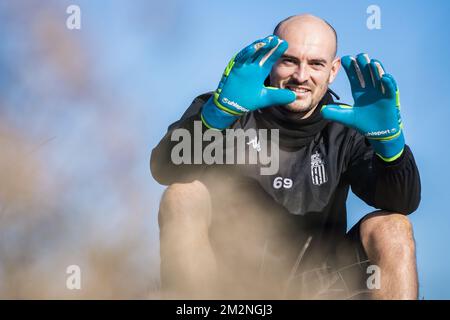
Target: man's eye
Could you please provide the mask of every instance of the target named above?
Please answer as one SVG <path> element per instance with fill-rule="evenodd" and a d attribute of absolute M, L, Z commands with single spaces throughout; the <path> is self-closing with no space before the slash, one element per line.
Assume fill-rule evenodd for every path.
<path fill-rule="evenodd" d="M 288 63 L 295 63 L 293 59 L 285 58 L 284 57 L 283 62 Z"/>

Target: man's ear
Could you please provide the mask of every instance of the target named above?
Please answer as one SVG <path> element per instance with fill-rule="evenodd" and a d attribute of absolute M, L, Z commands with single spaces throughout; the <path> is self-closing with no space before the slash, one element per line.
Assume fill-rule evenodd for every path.
<path fill-rule="evenodd" d="M 330 72 L 329 79 L 328 81 L 330 85 L 333 81 L 334 81 L 341 66 L 341 59 L 338 57 L 337 57 L 332 61 L 331 71 Z"/>

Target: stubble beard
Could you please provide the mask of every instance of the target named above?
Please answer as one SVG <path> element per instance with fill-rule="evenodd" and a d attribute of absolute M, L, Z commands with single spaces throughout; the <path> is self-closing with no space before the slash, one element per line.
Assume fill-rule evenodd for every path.
<path fill-rule="evenodd" d="M 297 100 L 289 104 L 285 105 L 285 108 L 290 111 L 292 112 L 299 113 L 307 113 L 314 108 L 314 106 L 310 98 L 309 101 L 305 101 L 305 102 Z"/>

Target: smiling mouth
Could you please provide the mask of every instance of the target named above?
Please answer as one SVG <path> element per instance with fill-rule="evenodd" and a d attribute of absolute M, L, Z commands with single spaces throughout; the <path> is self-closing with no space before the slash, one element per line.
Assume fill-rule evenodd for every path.
<path fill-rule="evenodd" d="M 307 94 L 311 92 L 312 91 L 308 88 L 295 86 L 287 85 L 286 88 L 294 92 L 298 96 L 302 96 Z"/>

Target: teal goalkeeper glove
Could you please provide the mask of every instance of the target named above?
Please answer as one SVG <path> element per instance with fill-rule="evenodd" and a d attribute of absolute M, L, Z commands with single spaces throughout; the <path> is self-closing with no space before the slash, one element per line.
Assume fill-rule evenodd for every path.
<path fill-rule="evenodd" d="M 342 57 L 342 64 L 346 72 L 350 82 L 354 102 L 354 106 L 340 105 L 324 105 L 321 110 L 324 118 L 341 123 L 357 130 L 367 138 L 377 155 L 386 162 L 390 162 L 400 157 L 403 151 L 405 142 L 402 130 L 403 126 L 401 121 L 400 112 L 400 108 L 399 93 L 397 85 L 394 79 L 391 75 L 385 73 L 382 64 L 378 61 L 374 59 L 370 60 L 367 54 L 359 54 L 356 58 L 349 56 Z"/>
<path fill-rule="evenodd" d="M 274 105 L 282 105 L 292 103 L 296 98 L 295 93 L 289 90 L 270 87 L 265 87 L 264 82 L 275 63 L 287 49 L 288 45 L 286 41 L 280 39 L 276 36 L 272 35 L 260 40 L 256 41 L 245 48 L 232 58 L 224 72 L 218 87 L 213 96 L 205 104 L 202 109 L 201 116 L 203 122 L 206 127 L 221 130 L 225 129 L 234 123 L 242 114 L 262 108 Z"/>

